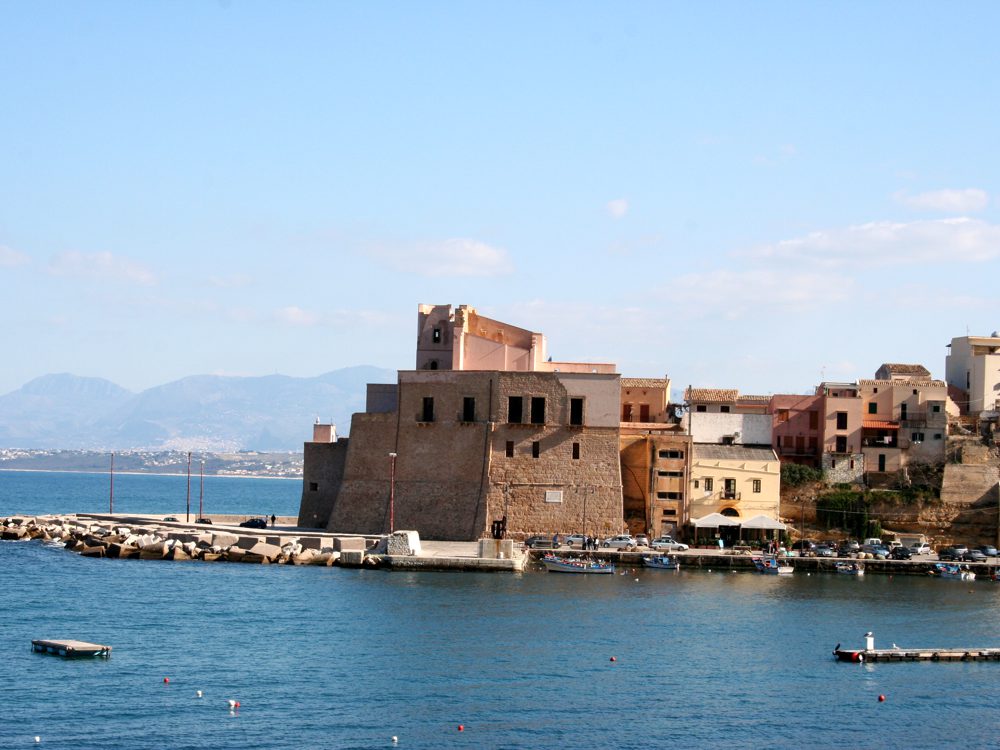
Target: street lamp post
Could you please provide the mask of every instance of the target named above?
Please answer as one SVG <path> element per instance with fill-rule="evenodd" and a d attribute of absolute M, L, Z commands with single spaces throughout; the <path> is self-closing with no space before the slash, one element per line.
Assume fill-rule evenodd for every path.
<path fill-rule="evenodd" d="M 190 507 L 191 475 L 191 452 L 188 452 L 187 461 L 187 489 L 186 512 L 186 523 L 190 523 Z"/>
<path fill-rule="evenodd" d="M 397 453 L 393 452 L 389 452 L 390 462 L 390 487 L 389 510 L 389 530 L 390 534 L 394 532 L 394 504 L 395 482 L 395 468 Z"/>

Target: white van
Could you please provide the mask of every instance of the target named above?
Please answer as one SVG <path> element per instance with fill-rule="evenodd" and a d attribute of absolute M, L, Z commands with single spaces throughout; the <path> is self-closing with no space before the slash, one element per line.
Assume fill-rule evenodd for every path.
<path fill-rule="evenodd" d="M 868 538 L 864 540 L 864 545 L 877 546 L 882 546 L 882 542 L 881 538 Z"/>

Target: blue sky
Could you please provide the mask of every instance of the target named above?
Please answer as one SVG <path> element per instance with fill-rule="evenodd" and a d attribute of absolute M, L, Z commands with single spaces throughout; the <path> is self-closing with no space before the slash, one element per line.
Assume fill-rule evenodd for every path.
<path fill-rule="evenodd" d="M 941 378 L 950 338 L 1000 329 L 996 289 L 1000 252 L 998 3 L 623 3 L 3 2 L 0 29 L 0 309 L 4 325 L 0 394 L 50 371 L 105 377 L 135 391 L 195 373 L 314 375 L 356 363 L 406 369 L 413 366 L 417 303 L 472 304 L 483 314 L 546 334 L 555 359 L 615 362 L 626 377 L 673 377 L 676 386 L 735 387 L 745 393 L 806 392 L 822 379 L 870 378 L 881 362 L 920 362 Z"/>

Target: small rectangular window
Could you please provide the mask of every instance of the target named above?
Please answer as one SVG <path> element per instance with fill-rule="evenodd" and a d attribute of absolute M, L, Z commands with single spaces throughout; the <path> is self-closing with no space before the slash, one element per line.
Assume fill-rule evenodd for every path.
<path fill-rule="evenodd" d="M 632 404 L 627 403 L 622 405 L 622 415 L 621 422 L 630 422 L 632 414 Z"/>
<path fill-rule="evenodd" d="M 755 493 L 760 493 L 762 484 L 760 479 L 753 479 L 752 482 L 752 491 Z"/>
<path fill-rule="evenodd" d="M 670 491 L 666 493 L 668 499 L 674 500 L 678 500 L 682 499 L 682 493 L 674 491 Z"/>
<path fill-rule="evenodd" d="M 696 479 L 693 482 L 694 488 L 697 489 L 699 488 L 699 481 L 700 480 Z"/>
<path fill-rule="evenodd" d="M 506 457 L 513 457 L 514 453 L 514 441 L 506 441 L 505 446 L 505 453 Z"/>
<path fill-rule="evenodd" d="M 434 397 L 423 397 L 423 404 L 422 415 L 421 422 L 434 422 Z"/>
<path fill-rule="evenodd" d="M 571 398 L 570 403 L 570 425 L 583 425 L 583 407 L 584 405 L 583 398 Z"/>
<path fill-rule="evenodd" d="M 942 434 L 940 433 L 935 433 L 934 435 L 934 439 L 937 440 L 941 440 L 942 438 Z"/>
<path fill-rule="evenodd" d="M 434 327 L 432 333 L 432 341 L 436 344 L 441 343 L 442 337 L 442 332 L 440 327 Z"/>
<path fill-rule="evenodd" d="M 531 397 L 531 424 L 545 424 L 545 397 Z"/>
<path fill-rule="evenodd" d="M 675 450 L 661 450 L 657 452 L 659 458 L 668 459 L 679 459 L 684 457 L 683 451 Z"/>
<path fill-rule="evenodd" d="M 664 508 L 663 511 L 663 516 L 665 517 L 672 516 L 676 516 L 677 511 L 673 508 Z"/>
<path fill-rule="evenodd" d="M 913 395 L 918 395 L 918 389 L 913 389 L 912 392 Z"/>
<path fill-rule="evenodd" d="M 818 429 L 818 412 L 813 410 L 808 412 L 809 416 L 809 429 Z"/>
<path fill-rule="evenodd" d="M 705 491 L 709 492 L 713 491 L 714 481 L 713 483 L 713 478 L 704 478 L 704 487 Z"/>
<path fill-rule="evenodd" d="M 787 422 L 789 418 L 789 409 L 780 409 L 778 412 L 778 417 L 777 422 L 782 423 Z"/>
<path fill-rule="evenodd" d="M 728 405 L 723 405 L 719 408 L 722 413 L 729 413 L 730 411 L 730 406 Z"/>
<path fill-rule="evenodd" d="M 848 427 L 848 414 L 845 412 L 836 412 L 836 428 L 840 430 L 847 429 Z"/>
<path fill-rule="evenodd" d="M 707 406 L 702 404 L 698 404 L 695 408 L 696 413 L 697 412 L 706 412 L 707 410 Z"/>
<path fill-rule="evenodd" d="M 517 424 L 521 423 L 523 418 L 523 399 L 519 396 L 510 396 L 508 399 L 508 423 Z"/>
<path fill-rule="evenodd" d="M 878 406 L 876 402 L 870 402 L 868 405 L 868 414 L 878 414 Z"/>
<path fill-rule="evenodd" d="M 310 482 L 309 485 L 309 490 L 313 492 L 319 491 L 318 490 L 318 483 L 316 482 Z"/>
<path fill-rule="evenodd" d="M 463 402 L 463 422 L 475 422 L 475 397 L 464 397 Z"/>
<path fill-rule="evenodd" d="M 540 441 L 532 441 L 532 458 L 538 458 L 540 454 Z"/>
<path fill-rule="evenodd" d="M 575 461 L 580 459 L 580 443 L 574 442 L 572 445 L 572 457 Z"/>
<path fill-rule="evenodd" d="M 667 499 L 667 492 L 657 492 L 657 498 L 660 499 Z"/>
<path fill-rule="evenodd" d="M 936 404 L 931 407 L 932 412 L 939 413 L 940 411 L 940 405 Z"/>

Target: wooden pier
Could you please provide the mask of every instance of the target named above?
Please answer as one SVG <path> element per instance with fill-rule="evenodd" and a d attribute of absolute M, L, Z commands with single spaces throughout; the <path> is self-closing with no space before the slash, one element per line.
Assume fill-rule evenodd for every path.
<path fill-rule="evenodd" d="M 100 656 L 108 659 L 112 650 L 111 646 L 96 644 L 74 640 L 32 640 L 32 650 L 36 652 L 52 654 L 69 658 L 80 657 L 91 657 Z"/>
<path fill-rule="evenodd" d="M 1000 661 L 1000 648 L 972 649 L 958 649 L 954 648 L 940 649 L 897 649 L 862 649 L 858 650 L 836 649 L 833 654 L 838 660 L 859 663 L 895 661 Z"/>

